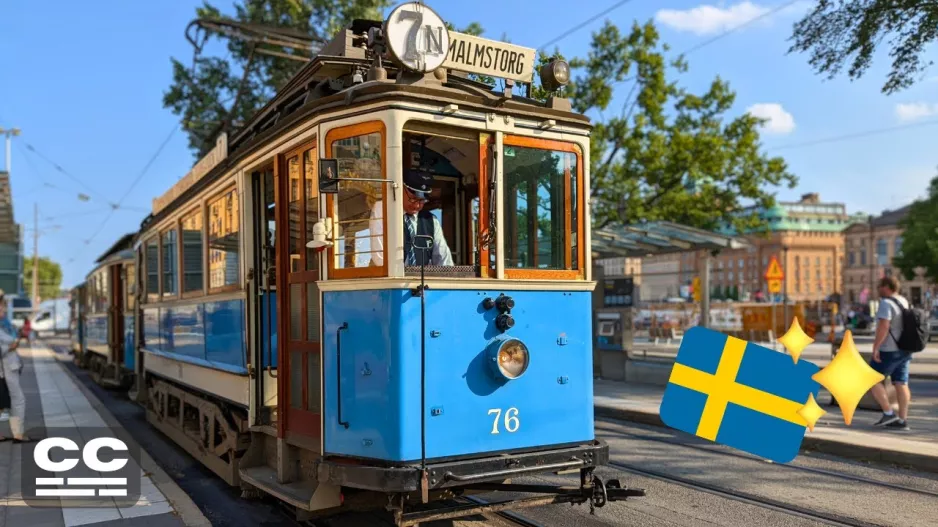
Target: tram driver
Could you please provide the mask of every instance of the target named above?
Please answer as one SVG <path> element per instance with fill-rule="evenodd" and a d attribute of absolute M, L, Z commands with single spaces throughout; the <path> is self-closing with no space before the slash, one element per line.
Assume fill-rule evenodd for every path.
<path fill-rule="evenodd" d="M 429 198 L 433 179 L 431 174 L 415 170 L 406 170 L 403 177 L 404 239 L 404 258 L 405 266 L 419 266 L 425 258 L 429 258 L 425 265 L 436 266 L 454 266 L 451 252 L 446 241 L 441 223 L 431 212 L 422 210 Z M 383 262 L 383 223 L 381 218 L 382 202 L 378 200 L 372 209 L 369 228 L 372 234 L 372 262 L 379 267 Z M 428 251 L 413 248 L 413 242 L 416 235 L 430 235 L 433 240 L 432 249 Z"/>

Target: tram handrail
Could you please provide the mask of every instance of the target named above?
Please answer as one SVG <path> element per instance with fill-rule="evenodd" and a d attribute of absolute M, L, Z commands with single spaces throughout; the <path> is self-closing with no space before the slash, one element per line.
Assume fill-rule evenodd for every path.
<path fill-rule="evenodd" d="M 341 373 L 341 331 L 349 328 L 347 322 L 343 322 L 341 326 L 338 327 L 336 331 L 337 337 L 337 357 L 336 361 L 337 379 L 337 416 L 338 424 L 347 429 L 349 428 L 349 422 L 342 422 Z"/>

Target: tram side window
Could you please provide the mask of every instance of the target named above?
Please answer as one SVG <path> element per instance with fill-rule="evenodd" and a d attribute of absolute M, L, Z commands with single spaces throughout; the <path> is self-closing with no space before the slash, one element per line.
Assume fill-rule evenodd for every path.
<path fill-rule="evenodd" d="M 197 210 L 182 219 L 181 225 L 182 241 L 182 266 L 183 280 L 182 293 L 189 293 L 203 290 L 203 265 L 202 210 Z"/>
<path fill-rule="evenodd" d="M 124 267 L 124 271 L 125 275 L 123 280 L 124 286 L 124 304 L 128 311 L 134 309 L 135 305 L 136 268 L 132 263 Z"/>
<path fill-rule="evenodd" d="M 175 296 L 177 292 L 177 264 L 178 260 L 177 245 L 177 230 L 173 228 L 161 234 L 162 250 L 162 297 Z"/>
<path fill-rule="evenodd" d="M 384 211 L 384 183 L 375 182 L 340 181 L 336 210 L 339 228 L 334 251 L 334 266 L 337 270 L 380 266 L 384 260 L 383 233 Z M 332 142 L 332 157 L 338 159 L 339 178 L 383 179 L 382 133 L 371 133 Z"/>
<path fill-rule="evenodd" d="M 145 250 L 146 266 L 146 286 L 147 300 L 151 302 L 157 300 L 160 292 L 159 273 L 159 258 L 157 240 L 153 239 L 147 242 Z"/>
<path fill-rule="evenodd" d="M 240 232 L 239 217 L 240 213 L 237 190 L 233 188 L 209 203 L 209 237 L 208 241 L 209 251 L 209 288 L 213 290 L 237 285 L 239 278 L 239 240 Z"/>
<path fill-rule="evenodd" d="M 577 157 L 574 153 L 521 146 L 508 146 L 504 147 L 505 199 L 505 269 L 574 270 L 578 268 L 578 242 L 576 238 L 578 209 L 576 191 Z"/>

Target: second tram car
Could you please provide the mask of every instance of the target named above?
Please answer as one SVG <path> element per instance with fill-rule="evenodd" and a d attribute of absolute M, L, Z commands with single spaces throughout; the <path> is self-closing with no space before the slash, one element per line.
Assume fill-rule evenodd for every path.
<path fill-rule="evenodd" d="M 73 297 L 77 296 L 82 305 L 79 309 L 79 328 L 72 337 L 76 363 L 80 366 L 90 370 L 95 381 L 105 386 L 127 389 L 133 385 L 134 364 L 136 359 L 134 340 L 134 303 L 135 257 L 132 247 L 133 234 L 126 234 L 97 259 L 96 266 L 87 276 L 86 281 L 73 292 Z"/>
<path fill-rule="evenodd" d="M 148 421 L 247 496 L 267 493 L 294 507 L 299 517 L 365 508 L 391 509 L 399 526 L 479 513 L 489 506 L 458 501 L 468 494 L 497 491 L 532 493 L 499 508 L 518 508 L 549 503 L 589 503 L 592 507 L 644 493 L 592 475 L 608 458 L 608 447 L 594 436 L 593 408 L 589 156 L 591 123 L 556 92 L 569 80 L 568 64 L 556 59 L 540 69 L 542 86 L 552 94 L 543 102 L 513 92 L 515 82 L 532 89 L 535 50 L 448 31 L 441 17 L 421 3 L 399 5 L 384 22 L 358 20 L 340 32 L 231 140 L 223 133 L 212 150 L 153 206 L 128 250 L 126 236 L 103 259 L 87 280 L 86 349 L 104 378 L 134 379 L 133 395 L 147 408 Z M 570 487 L 510 484 L 511 478 L 560 472 L 577 474 Z M 468 72 L 505 78 L 504 92 L 468 78 Z M 115 346 L 107 357 L 100 352 L 106 341 Z M 116 339 L 128 327 L 130 340 Z"/>

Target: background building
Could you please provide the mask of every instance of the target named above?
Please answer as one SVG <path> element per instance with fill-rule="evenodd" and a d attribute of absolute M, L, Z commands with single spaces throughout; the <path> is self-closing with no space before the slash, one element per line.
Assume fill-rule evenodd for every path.
<path fill-rule="evenodd" d="M 23 227 L 14 222 L 14 214 L 9 174 L 4 171 L 0 171 L 0 288 L 7 294 L 23 295 Z"/>
<path fill-rule="evenodd" d="M 846 262 L 844 278 L 845 301 L 851 304 L 864 304 L 876 298 L 876 281 L 885 276 L 894 276 L 899 279 L 901 292 L 913 303 L 923 305 L 930 302 L 934 298 L 935 284 L 929 283 L 920 272 L 914 280 L 908 281 L 902 277 L 901 272 L 892 265 L 893 258 L 902 252 L 902 230 L 898 223 L 909 213 L 911 204 L 896 210 L 883 212 L 880 216 L 874 217 L 863 223 L 853 225 L 845 230 Z"/>

